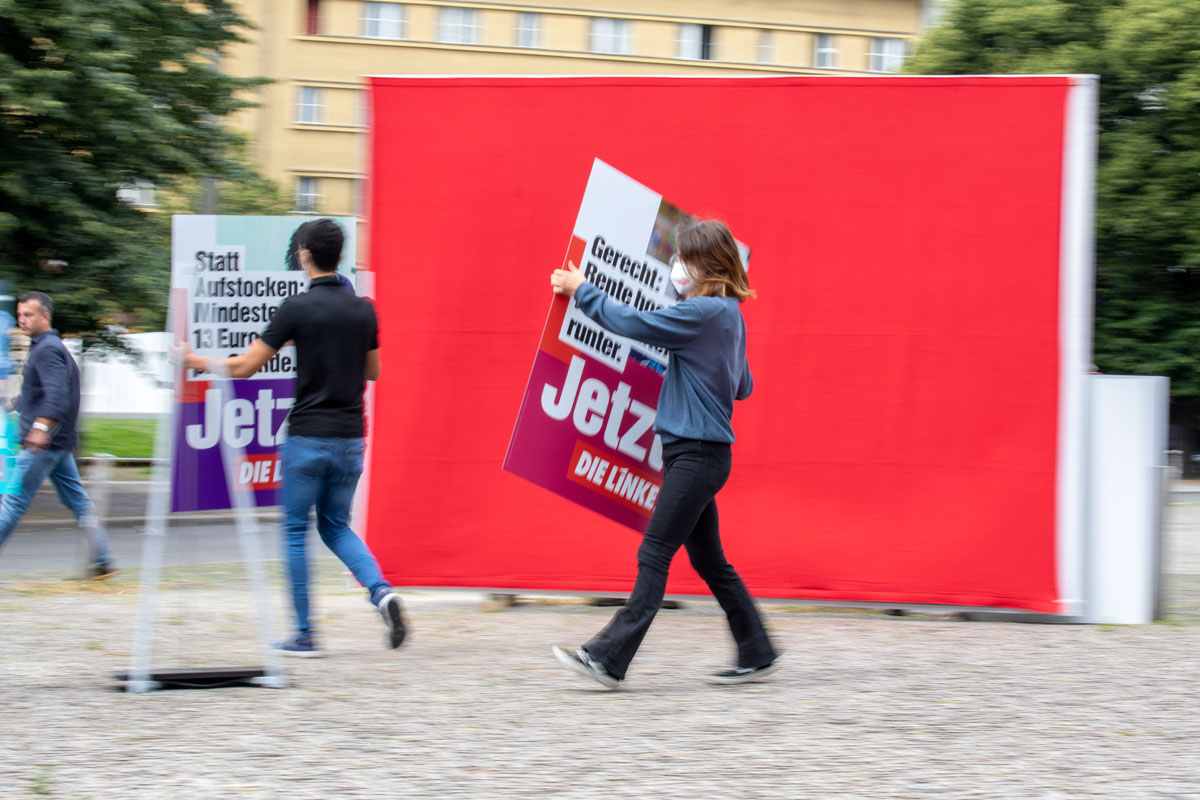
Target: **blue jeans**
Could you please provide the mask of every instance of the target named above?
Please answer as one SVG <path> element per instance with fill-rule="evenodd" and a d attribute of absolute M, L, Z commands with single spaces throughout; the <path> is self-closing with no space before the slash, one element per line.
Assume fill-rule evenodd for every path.
<path fill-rule="evenodd" d="M 281 447 L 282 465 L 283 546 L 299 634 L 311 635 L 309 595 L 309 568 L 306 545 L 310 510 L 315 506 L 319 536 L 368 591 L 372 602 L 376 605 L 389 588 L 375 559 L 363 542 L 348 526 L 349 514 L 357 483 L 363 469 L 364 443 L 361 438 L 340 438 L 289 436 Z"/>
<path fill-rule="evenodd" d="M 95 516 L 93 506 L 83 486 L 72 452 L 67 450 L 23 448 L 17 455 L 15 469 L 20 478 L 20 485 L 16 494 L 4 495 L 0 503 L 0 547 L 5 542 L 17 525 L 47 477 L 52 481 L 63 504 L 71 510 L 79 524 L 89 535 L 93 559 L 97 565 L 108 565 L 111 559 L 107 533 Z"/>

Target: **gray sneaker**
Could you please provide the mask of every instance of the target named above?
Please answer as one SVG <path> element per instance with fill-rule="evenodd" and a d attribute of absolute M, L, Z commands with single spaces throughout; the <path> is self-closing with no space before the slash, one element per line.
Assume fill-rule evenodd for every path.
<path fill-rule="evenodd" d="M 764 679 L 778 670 L 780 666 L 780 659 L 777 658 L 769 664 L 756 668 L 737 667 L 710 674 L 706 679 L 709 683 L 719 685 L 734 685 L 752 682 Z"/>
<path fill-rule="evenodd" d="M 272 649 L 284 656 L 306 658 L 317 658 L 324 657 L 324 652 L 319 648 L 311 634 L 296 634 L 292 638 L 272 644 Z"/>
<path fill-rule="evenodd" d="M 106 561 L 102 562 L 97 562 L 90 568 L 88 577 L 93 580 L 99 581 L 111 579 L 117 575 L 119 571 L 111 561 Z"/>
<path fill-rule="evenodd" d="M 611 675 L 601 663 L 591 658 L 583 647 L 579 647 L 573 652 L 568 649 L 556 645 L 552 647 L 552 652 L 560 663 L 574 671 L 599 683 L 608 689 L 614 690 L 620 687 L 621 680 Z"/>

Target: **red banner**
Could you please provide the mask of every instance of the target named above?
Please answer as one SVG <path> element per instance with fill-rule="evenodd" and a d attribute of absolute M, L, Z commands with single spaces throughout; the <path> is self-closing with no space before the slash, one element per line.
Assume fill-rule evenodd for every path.
<path fill-rule="evenodd" d="M 370 266 L 374 271 L 386 366 L 376 394 L 367 541 L 397 584 L 620 592 L 631 588 L 638 534 L 500 470 L 546 316 L 549 270 L 561 262 L 593 159 L 600 158 L 695 213 L 721 217 L 753 249 L 751 281 L 761 297 L 744 305 L 755 394 L 736 408 L 733 476 L 718 499 L 725 550 L 758 596 L 1063 610 L 1063 520 L 1065 454 L 1077 437 L 1063 434 L 1063 389 L 1083 373 L 1062 357 L 1069 338 L 1086 336 L 1087 317 L 1063 321 L 1065 158 L 1072 78 L 724 79 L 595 78 L 591 79 L 373 78 Z M 667 589 L 683 595 L 707 590 L 681 558 Z"/>

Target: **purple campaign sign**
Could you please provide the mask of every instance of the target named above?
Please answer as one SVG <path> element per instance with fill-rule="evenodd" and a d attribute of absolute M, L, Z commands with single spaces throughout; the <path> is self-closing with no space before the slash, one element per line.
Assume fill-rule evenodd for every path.
<path fill-rule="evenodd" d="M 655 506 L 662 481 L 662 443 L 652 430 L 668 354 L 666 350 L 619 336 L 603 327 L 561 296 L 553 300 L 503 468 L 633 529 L 644 532 Z M 562 266 L 576 264 L 593 287 L 616 301 L 647 313 L 679 301 L 670 279 L 675 229 L 692 217 L 645 185 L 597 158 L 592 167 Z"/>
<path fill-rule="evenodd" d="M 503 468 L 634 530 L 645 531 L 661 485 L 661 444 L 652 427 L 662 381 L 661 374 L 631 357 L 621 372 L 584 357 L 557 339 L 565 308 L 565 301 L 555 300 L 525 393 Z"/>
<path fill-rule="evenodd" d="M 231 508 L 220 446 L 221 439 L 236 450 L 244 449 L 245 457 L 238 480 L 251 486 L 256 505 L 260 507 L 277 505 L 280 473 L 278 445 L 282 443 L 283 426 L 294 397 L 294 379 L 232 380 L 233 398 L 229 403 L 221 403 L 221 390 L 217 382 L 191 382 L 179 407 L 174 446 L 175 459 L 172 468 L 172 512 Z"/>
<path fill-rule="evenodd" d="M 293 216 L 179 215 L 172 216 L 170 321 L 173 336 L 197 354 L 214 360 L 245 352 L 270 323 L 279 307 L 288 299 L 307 291 L 307 275 L 289 265 L 289 254 L 295 251 L 294 235 L 306 218 Z M 172 455 L 171 509 L 176 512 L 231 508 L 231 500 L 223 465 L 221 442 L 237 453 L 238 475 L 230 477 L 251 490 L 257 507 L 277 505 L 281 475 L 277 450 L 283 439 L 283 425 L 295 396 L 296 351 L 291 344 L 284 344 L 251 378 L 235 380 L 222 398 L 221 381 L 180 374 Z M 348 270 L 355 262 L 356 221 L 351 217 L 334 218 L 346 237 L 339 268 Z"/>

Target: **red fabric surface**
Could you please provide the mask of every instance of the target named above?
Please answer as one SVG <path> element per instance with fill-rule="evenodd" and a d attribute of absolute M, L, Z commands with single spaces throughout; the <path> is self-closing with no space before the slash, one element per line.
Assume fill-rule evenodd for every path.
<path fill-rule="evenodd" d="M 744 304 L 755 394 L 736 408 L 733 475 L 718 500 L 727 554 L 757 596 L 1001 606 L 1058 611 L 1055 557 L 1061 163 L 1067 79 L 441 79 L 373 78 L 370 251 L 382 331 L 384 374 L 377 391 L 367 540 L 396 584 L 626 592 L 635 572 L 637 535 L 500 470 L 544 320 L 550 269 L 562 262 L 593 156 L 601 158 L 688 210 L 723 218 L 751 249 L 750 277 L 761 298 Z M 675 561 L 669 592 L 707 593 L 683 556 Z"/>

